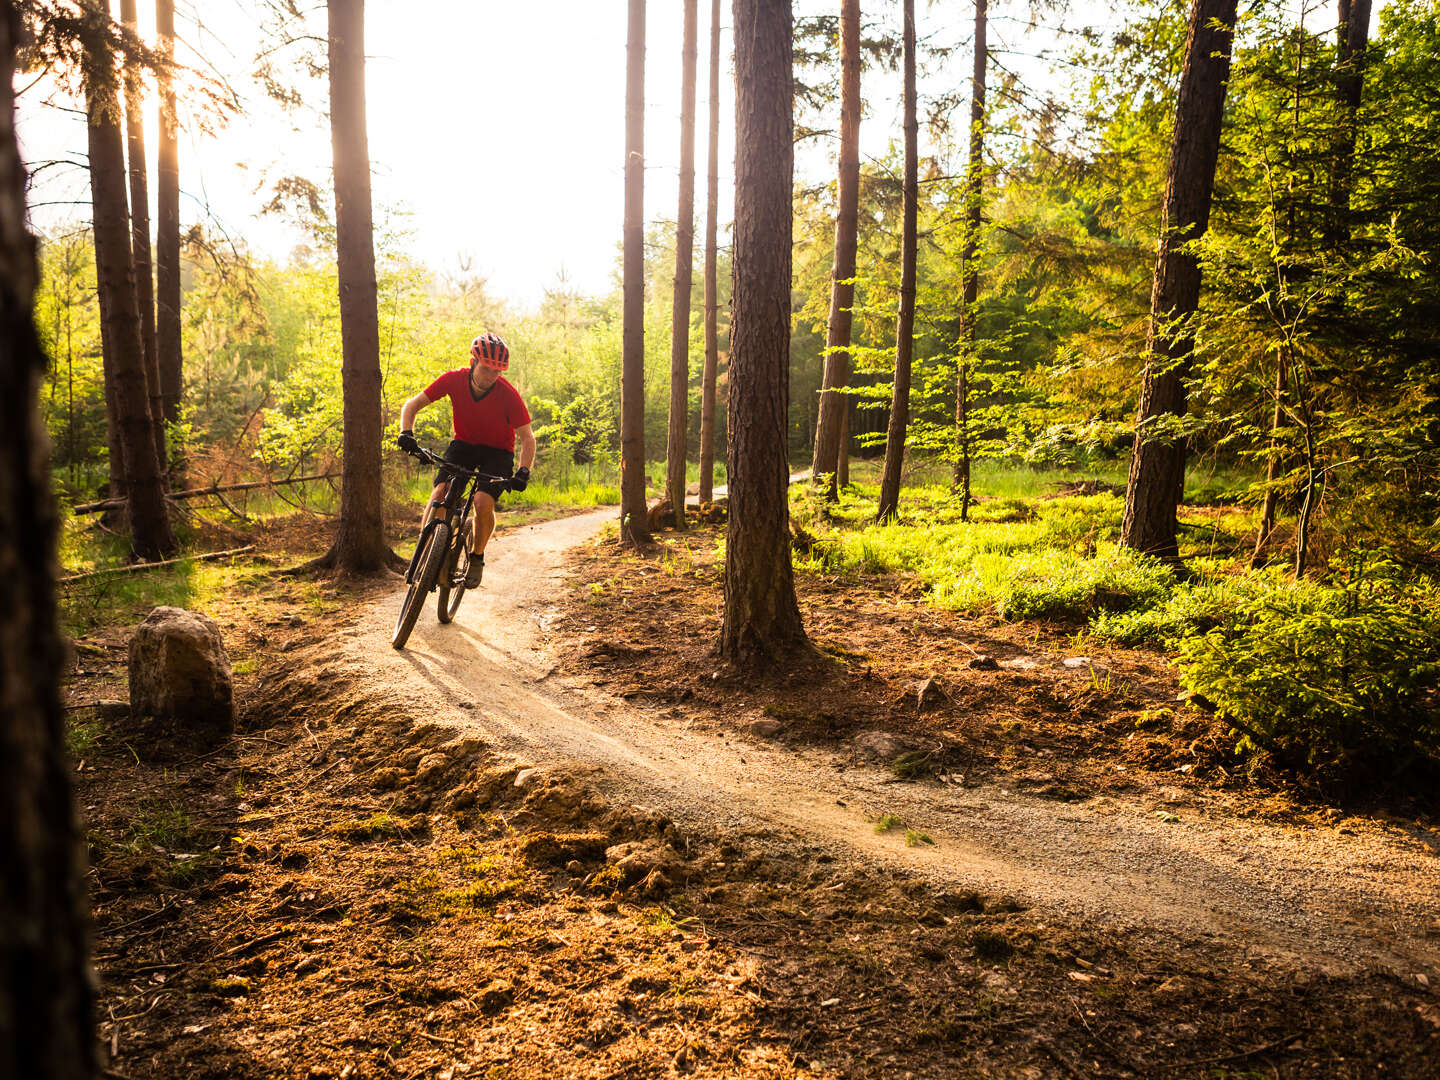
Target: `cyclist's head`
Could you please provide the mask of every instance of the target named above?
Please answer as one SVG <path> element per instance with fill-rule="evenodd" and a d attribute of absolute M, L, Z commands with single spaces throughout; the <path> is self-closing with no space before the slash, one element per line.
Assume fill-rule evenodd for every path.
<path fill-rule="evenodd" d="M 473 340 L 470 352 L 472 369 L 477 365 L 498 372 L 504 372 L 509 367 L 509 350 L 501 338 L 494 333 L 486 332 Z"/>

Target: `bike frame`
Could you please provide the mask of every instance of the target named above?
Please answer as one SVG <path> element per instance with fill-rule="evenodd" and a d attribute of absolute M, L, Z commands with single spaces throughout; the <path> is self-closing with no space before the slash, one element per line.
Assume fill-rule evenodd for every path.
<path fill-rule="evenodd" d="M 473 501 L 482 484 L 507 482 L 509 478 L 496 476 L 470 469 L 448 461 L 431 451 L 422 447 L 413 456 L 425 462 L 436 465 L 443 474 L 449 474 L 445 499 L 429 504 L 435 511 L 419 537 L 405 576 L 405 581 L 412 581 L 422 551 L 429 534 L 442 519 L 452 526 L 452 537 L 459 537 L 463 531 L 461 527 L 467 522 L 473 509 Z"/>

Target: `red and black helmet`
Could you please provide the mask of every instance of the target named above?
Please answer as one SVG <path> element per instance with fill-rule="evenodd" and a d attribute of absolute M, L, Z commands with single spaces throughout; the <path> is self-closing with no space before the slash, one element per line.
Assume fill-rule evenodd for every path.
<path fill-rule="evenodd" d="M 478 363 L 497 371 L 506 371 L 509 363 L 509 350 L 501 338 L 494 333 L 486 332 L 473 340 L 470 352 L 472 364 Z"/>

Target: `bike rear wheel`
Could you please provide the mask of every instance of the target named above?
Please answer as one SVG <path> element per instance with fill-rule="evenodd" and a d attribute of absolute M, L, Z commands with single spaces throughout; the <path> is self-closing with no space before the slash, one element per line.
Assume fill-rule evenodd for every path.
<path fill-rule="evenodd" d="M 399 614 L 392 639 L 392 647 L 399 650 L 405 645 L 424 605 L 426 597 L 435 588 L 448 554 L 450 530 L 447 523 L 437 522 L 423 541 L 425 547 L 417 563 L 417 570 Z"/>

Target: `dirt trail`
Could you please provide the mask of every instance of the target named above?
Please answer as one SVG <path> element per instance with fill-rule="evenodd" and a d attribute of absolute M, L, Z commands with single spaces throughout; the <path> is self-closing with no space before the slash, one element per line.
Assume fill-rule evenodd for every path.
<path fill-rule="evenodd" d="M 391 650 L 389 640 L 401 592 L 375 604 L 347 644 L 391 693 L 403 693 L 441 719 L 476 731 L 539 768 L 579 762 L 599 769 L 595 780 L 613 798 L 660 809 L 687 829 L 741 831 L 758 843 L 818 845 L 839 858 L 858 858 L 923 874 L 941 887 L 1013 894 L 1027 903 L 1137 933 L 1255 950 L 1337 975 L 1373 967 L 1440 978 L 1440 857 L 1433 835 L 1384 825 L 1294 826 L 1234 817 L 1214 797 L 1195 796 L 1162 821 L 1150 802 L 1104 796 L 1073 805 L 1020 795 L 1001 784 L 968 787 L 893 782 L 888 773 L 830 753 L 688 730 L 675 710 L 636 708 L 554 670 L 545 650 L 546 626 L 563 579 L 560 553 L 594 534 L 612 510 L 523 528 L 496 538 L 487 557 L 487 586 L 466 597 L 455 625 L 440 627 L 428 607 L 403 653 Z M 935 844 L 907 848 L 902 829 L 878 836 L 870 822 L 886 812 L 933 837 Z"/>

